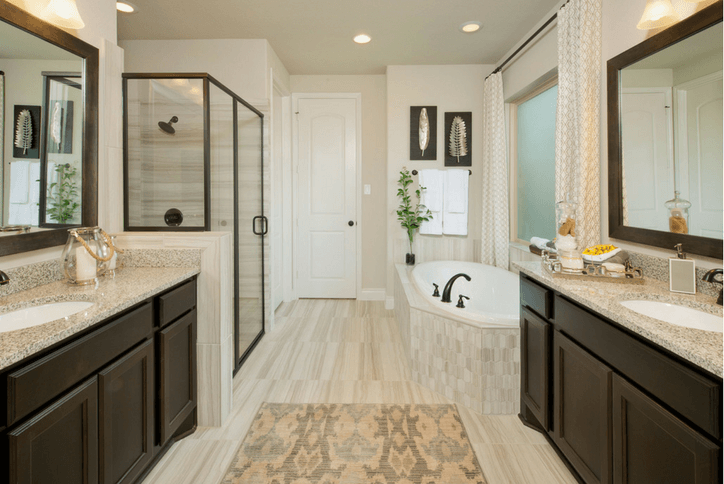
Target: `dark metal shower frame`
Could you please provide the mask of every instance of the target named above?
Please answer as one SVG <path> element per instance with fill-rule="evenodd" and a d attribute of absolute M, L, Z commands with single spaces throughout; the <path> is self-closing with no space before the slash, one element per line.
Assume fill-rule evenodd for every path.
<path fill-rule="evenodd" d="M 234 188 L 233 192 L 234 208 L 234 324 L 234 376 L 265 333 L 265 312 L 264 237 L 267 233 L 268 221 L 264 214 L 264 176 L 263 172 L 264 158 L 264 130 L 263 126 L 264 114 L 243 99 L 208 73 L 123 73 L 123 140 L 124 206 L 124 231 L 195 232 L 211 231 L 211 155 L 210 122 L 211 113 L 210 102 L 210 83 L 230 96 L 233 100 L 233 129 L 234 147 L 233 174 Z M 128 99 L 127 92 L 129 79 L 201 79 L 203 83 L 204 117 L 204 227 L 133 227 L 129 225 L 129 207 L 128 184 L 129 169 L 128 162 Z M 254 217 L 252 230 L 255 235 L 261 236 L 262 329 L 243 354 L 239 355 L 239 327 L 240 319 L 239 296 L 239 227 L 238 120 L 238 107 L 239 103 L 258 115 L 261 121 L 260 130 L 260 179 L 261 183 L 260 200 L 261 209 L 259 216 Z M 263 229 L 257 234 L 255 223 L 258 218 L 262 219 Z"/>

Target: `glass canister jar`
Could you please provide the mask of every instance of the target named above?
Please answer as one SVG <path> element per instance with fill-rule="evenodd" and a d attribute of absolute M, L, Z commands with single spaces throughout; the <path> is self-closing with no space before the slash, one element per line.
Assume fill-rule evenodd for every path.
<path fill-rule="evenodd" d="M 115 252 L 108 236 L 100 227 L 68 229 L 69 236 L 62 254 L 62 260 L 65 276 L 70 283 L 81 285 L 95 284 L 98 277 L 104 274 L 108 269 Z"/>
<path fill-rule="evenodd" d="M 680 191 L 674 191 L 675 197 L 672 199 L 665 202 L 665 206 L 669 211 L 669 227 L 671 233 L 689 234 L 689 213 L 688 211 L 692 204 L 687 200 L 680 197 Z"/>
<path fill-rule="evenodd" d="M 566 201 L 561 201 L 556 204 L 556 237 L 555 244 L 563 270 L 570 272 L 579 272 L 583 270 L 584 266 L 580 251 L 578 249 L 578 240 L 576 228 L 576 217 L 577 203 L 571 202 L 568 197 Z"/>

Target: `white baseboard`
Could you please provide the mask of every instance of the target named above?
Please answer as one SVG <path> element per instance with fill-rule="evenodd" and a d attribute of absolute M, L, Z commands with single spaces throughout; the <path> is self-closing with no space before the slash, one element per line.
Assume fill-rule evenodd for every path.
<path fill-rule="evenodd" d="M 385 309 L 388 310 L 393 310 L 394 308 L 394 297 L 387 297 L 385 300 Z"/>
<path fill-rule="evenodd" d="M 361 289 L 359 297 L 356 299 L 363 301 L 385 301 L 386 289 Z"/>

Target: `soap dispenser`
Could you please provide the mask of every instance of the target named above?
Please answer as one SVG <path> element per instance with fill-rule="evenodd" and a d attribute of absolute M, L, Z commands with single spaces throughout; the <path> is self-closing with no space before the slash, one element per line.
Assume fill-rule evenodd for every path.
<path fill-rule="evenodd" d="M 674 247 L 677 251 L 677 257 L 669 259 L 669 272 L 670 291 L 674 292 L 690 294 L 696 294 L 695 260 L 687 259 L 680 242 Z"/>

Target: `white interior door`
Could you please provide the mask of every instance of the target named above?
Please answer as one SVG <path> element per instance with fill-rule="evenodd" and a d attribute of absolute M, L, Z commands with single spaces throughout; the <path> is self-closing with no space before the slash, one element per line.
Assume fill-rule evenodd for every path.
<path fill-rule="evenodd" d="M 680 138 L 686 149 L 685 157 L 688 167 L 681 166 L 688 170 L 688 199 L 692 204 L 689 212 L 690 234 L 721 239 L 724 233 L 722 202 L 723 193 L 722 178 L 722 135 L 724 115 L 722 93 L 722 72 L 679 86 L 677 99 L 685 99 L 684 107 L 686 112 L 680 118 L 686 125 L 680 127 Z"/>
<path fill-rule="evenodd" d="M 282 94 L 274 87 L 272 105 L 273 109 L 272 118 L 272 160 L 273 166 L 272 173 L 273 195 L 271 228 L 272 246 L 272 311 L 274 311 L 284 299 L 283 278 L 284 271 L 283 248 L 283 161 L 284 153 L 283 149 Z"/>
<path fill-rule="evenodd" d="M 357 100 L 347 98 L 299 98 L 296 105 L 297 119 L 298 187 L 298 297 L 309 298 L 356 298 L 357 247 L 356 192 L 357 152 Z"/>
<path fill-rule="evenodd" d="M 664 203 L 673 197 L 673 173 L 672 169 L 673 149 L 672 141 L 673 119 L 671 115 L 671 89 L 655 92 L 645 92 L 640 89 L 623 89 L 621 100 L 623 158 L 627 188 L 626 195 L 628 203 L 628 226 L 661 230 L 668 230 L 668 213 Z"/>

